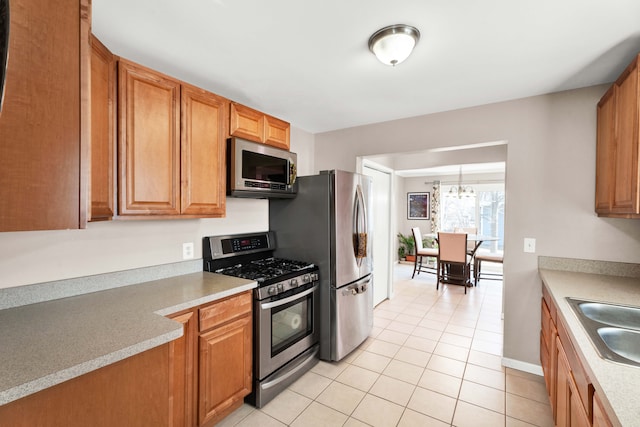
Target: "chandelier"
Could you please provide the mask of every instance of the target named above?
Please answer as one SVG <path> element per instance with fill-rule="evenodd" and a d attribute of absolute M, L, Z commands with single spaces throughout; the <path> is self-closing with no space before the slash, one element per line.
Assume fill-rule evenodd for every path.
<path fill-rule="evenodd" d="M 462 185 L 462 166 L 460 166 L 459 171 L 459 178 L 457 186 L 452 186 L 447 194 L 447 197 L 456 197 L 460 199 L 464 197 L 475 197 L 475 193 L 472 186 L 466 186 Z"/>

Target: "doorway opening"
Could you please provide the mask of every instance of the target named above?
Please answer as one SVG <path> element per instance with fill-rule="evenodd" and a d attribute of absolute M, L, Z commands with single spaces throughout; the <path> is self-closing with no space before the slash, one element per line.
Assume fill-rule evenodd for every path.
<path fill-rule="evenodd" d="M 423 235 L 444 231 L 453 231 L 457 228 L 475 228 L 477 234 L 496 238 L 484 242 L 478 250 L 483 252 L 502 253 L 504 246 L 505 207 L 507 190 L 506 179 L 507 140 L 431 149 L 418 152 L 392 153 L 358 157 L 358 169 L 363 172 L 367 163 L 391 172 L 391 210 L 388 234 L 385 229 L 387 248 L 385 256 L 389 273 L 389 287 L 392 288 L 394 265 L 401 261 L 398 250 L 400 243 L 397 235 L 411 236 L 411 228 L 419 227 Z M 417 215 L 409 210 L 411 205 L 410 193 L 429 199 L 429 214 Z M 447 196 L 452 188 L 461 185 L 473 187 L 473 196 L 468 199 Z M 380 253 L 375 253 L 374 260 L 379 262 Z M 388 298 L 393 298 L 393 289 L 389 290 Z"/>

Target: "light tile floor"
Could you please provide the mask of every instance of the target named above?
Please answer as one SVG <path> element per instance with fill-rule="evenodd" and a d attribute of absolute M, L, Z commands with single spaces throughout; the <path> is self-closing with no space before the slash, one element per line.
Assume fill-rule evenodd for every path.
<path fill-rule="evenodd" d="M 395 297 L 378 305 L 374 311 L 374 327 L 370 337 L 354 352 L 338 363 L 321 362 L 272 401 L 259 410 L 245 404 L 222 422 L 220 426 L 286 426 L 323 427 L 390 426 L 407 427 L 418 426 L 497 427 L 554 426 L 551 410 L 542 377 L 501 366 L 502 344 L 502 281 L 482 281 L 465 295 L 461 286 L 445 285 L 435 290 L 435 276 L 423 273 L 411 280 L 412 266 L 400 264 L 394 271 Z"/>

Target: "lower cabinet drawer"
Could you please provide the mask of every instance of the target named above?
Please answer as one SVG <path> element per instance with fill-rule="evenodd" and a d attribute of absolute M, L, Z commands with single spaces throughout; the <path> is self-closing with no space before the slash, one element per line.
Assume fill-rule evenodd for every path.
<path fill-rule="evenodd" d="M 231 320 L 237 317 L 252 312 L 252 291 L 247 291 L 240 294 L 229 297 L 215 302 L 208 306 L 203 307 L 199 309 L 199 331 L 202 332 Z"/>

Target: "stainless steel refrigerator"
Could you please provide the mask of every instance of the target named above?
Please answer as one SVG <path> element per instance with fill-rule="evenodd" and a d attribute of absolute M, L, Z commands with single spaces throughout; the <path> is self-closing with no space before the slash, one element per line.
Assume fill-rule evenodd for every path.
<path fill-rule="evenodd" d="M 270 230 L 275 232 L 277 243 L 275 256 L 312 262 L 320 268 L 320 359 L 338 361 L 351 352 L 369 336 L 373 325 L 372 223 L 371 218 L 371 178 L 345 171 L 331 170 L 312 176 L 298 177 L 298 195 L 293 199 L 270 199 L 269 204 L 269 220 Z"/>

